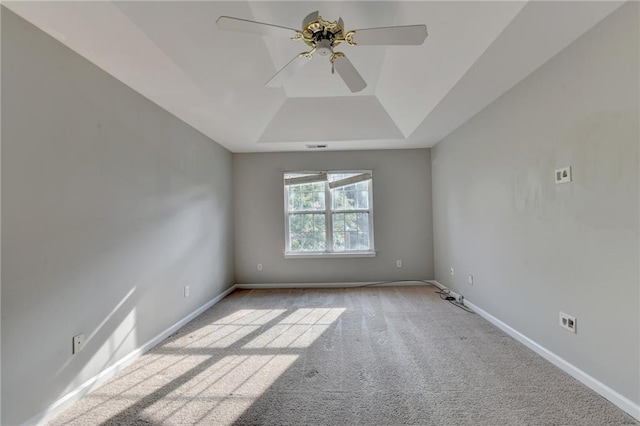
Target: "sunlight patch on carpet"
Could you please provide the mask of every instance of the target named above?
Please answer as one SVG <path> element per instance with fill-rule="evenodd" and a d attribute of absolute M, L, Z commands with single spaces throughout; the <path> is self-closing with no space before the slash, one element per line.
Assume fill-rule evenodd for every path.
<path fill-rule="evenodd" d="M 213 424 L 220 425 L 232 423 L 298 359 L 298 355 L 251 355 L 249 356 L 230 356 L 224 358 L 209 368 L 204 378 L 199 375 L 175 390 L 166 397 L 148 406 L 141 414 L 145 419 L 158 424 Z"/>
<path fill-rule="evenodd" d="M 244 349 L 261 348 L 307 348 L 346 310 L 343 308 L 316 308 L 314 309 L 298 309 L 274 326 L 262 333 L 250 342 L 243 346 Z"/>

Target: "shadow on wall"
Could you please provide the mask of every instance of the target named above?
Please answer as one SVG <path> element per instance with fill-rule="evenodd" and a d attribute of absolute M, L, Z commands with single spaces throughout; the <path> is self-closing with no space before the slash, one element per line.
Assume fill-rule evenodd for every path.
<path fill-rule="evenodd" d="M 143 230 L 132 227 L 123 240 L 117 233 L 101 239 L 100 253 L 90 252 L 83 254 L 92 261 L 85 262 L 83 268 L 76 268 L 74 277 L 67 277 L 76 290 L 75 301 L 91 307 L 92 312 L 82 311 L 64 329 L 73 333 L 84 332 L 85 342 L 81 351 L 72 356 L 71 338 L 63 354 L 58 347 L 55 357 L 43 351 L 40 356 L 50 357 L 50 367 L 41 389 L 50 389 L 54 402 L 76 390 L 90 388 L 97 375 L 142 346 L 158 334 L 192 311 L 191 299 L 185 301 L 179 309 L 163 309 L 170 303 L 174 306 L 176 297 L 182 298 L 183 282 L 208 284 L 215 273 L 216 264 L 210 262 L 211 256 L 223 257 L 218 251 L 225 249 L 217 242 L 214 234 L 219 231 L 208 225 L 211 220 L 206 213 L 218 208 L 210 199 L 202 187 L 186 195 L 187 203 L 181 204 L 185 197 L 174 198 L 167 207 L 157 210 L 155 217 L 150 213 L 146 219 L 147 227 Z M 197 291 L 209 301 L 209 288 L 201 285 Z M 69 303 L 64 297 L 57 297 L 48 303 Z M 94 283 L 92 289 L 76 287 L 88 282 Z M 32 421 L 41 421 L 49 411 L 40 414 Z M 57 366 L 52 362 L 55 358 L 61 363 Z M 66 306 L 67 315 L 74 310 Z"/>

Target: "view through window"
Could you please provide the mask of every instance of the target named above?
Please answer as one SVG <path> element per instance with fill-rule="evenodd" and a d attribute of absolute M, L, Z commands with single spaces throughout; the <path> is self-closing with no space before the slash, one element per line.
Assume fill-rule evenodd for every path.
<path fill-rule="evenodd" d="M 374 255 L 373 240 L 372 196 L 372 171 L 363 171 L 297 172 L 284 173 L 285 203 L 285 253 L 294 255 L 298 254 L 321 255 Z"/>

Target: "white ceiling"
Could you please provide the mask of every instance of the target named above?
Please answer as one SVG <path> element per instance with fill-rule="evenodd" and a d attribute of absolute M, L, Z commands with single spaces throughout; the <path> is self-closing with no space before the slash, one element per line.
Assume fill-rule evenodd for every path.
<path fill-rule="evenodd" d="M 616 9 L 623 2 L 480 1 L 368 1 L 340 2 L 290 1 L 274 2 L 162 1 L 116 2 L 98 1 L 40 2 L 20 1 L 3 4 L 135 90 L 234 152 L 288 151 L 307 150 L 306 144 L 328 143 L 329 150 L 411 148 L 432 146 Z M 332 76 L 328 59 L 317 55 L 280 89 L 267 88 L 263 83 L 297 54 L 308 49 L 299 41 L 219 30 L 214 23 L 219 16 L 226 15 L 299 29 L 302 18 L 316 9 L 328 21 L 342 16 L 347 30 L 382 26 L 427 24 L 429 35 L 422 46 L 340 46 L 368 83 L 367 89 L 353 95 L 336 73 Z"/>

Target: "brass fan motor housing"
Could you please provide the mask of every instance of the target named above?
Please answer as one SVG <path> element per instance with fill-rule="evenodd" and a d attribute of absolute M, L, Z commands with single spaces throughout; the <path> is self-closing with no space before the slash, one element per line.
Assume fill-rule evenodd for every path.
<path fill-rule="evenodd" d="M 357 44 L 353 40 L 354 31 L 345 33 L 341 20 L 337 21 L 328 21 L 319 16 L 315 19 L 305 24 L 301 31 L 296 33 L 296 35 L 291 39 L 304 41 L 311 48 L 313 53 L 318 49 L 324 49 L 317 52 L 325 56 L 331 53 L 331 49 L 343 42 L 353 45 Z M 328 45 L 330 51 L 325 51 Z"/>

